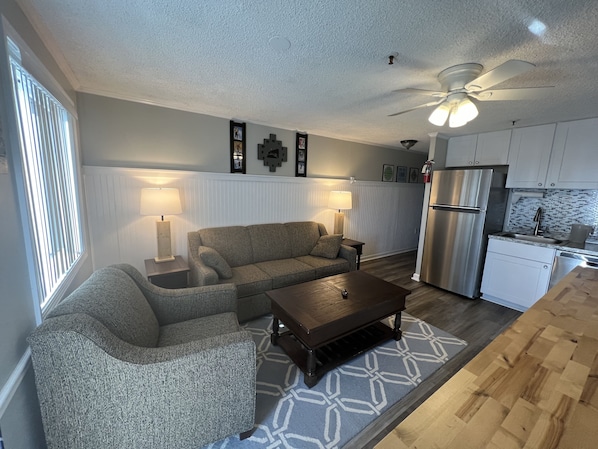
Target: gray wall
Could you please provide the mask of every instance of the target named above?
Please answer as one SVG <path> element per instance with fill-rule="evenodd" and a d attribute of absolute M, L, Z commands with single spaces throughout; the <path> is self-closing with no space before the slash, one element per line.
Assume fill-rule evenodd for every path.
<path fill-rule="evenodd" d="M 88 94 L 79 93 L 78 97 L 81 143 L 84 165 L 144 168 L 179 169 L 208 172 L 228 173 L 230 168 L 229 120 L 200 114 Z M 381 181 L 383 163 L 421 168 L 428 154 L 343 141 L 309 134 L 307 169 L 308 177 L 348 178 L 352 176 L 359 180 Z M 295 131 L 278 129 L 247 122 L 247 173 L 252 174 L 294 177 L 295 173 Z M 257 145 L 272 133 L 288 148 L 288 161 L 272 174 L 257 157 Z"/>
<path fill-rule="evenodd" d="M 4 140 L 9 169 L 7 173 L 0 173 L 0 251 L 0 388 L 8 399 L 0 404 L 4 410 L 0 417 L 0 427 L 6 449 L 44 449 L 45 443 L 31 363 L 19 365 L 19 361 L 26 360 L 27 336 L 36 325 L 36 315 L 28 271 L 28 262 L 25 250 L 25 226 L 20 214 L 18 188 L 21 178 L 19 170 L 14 168 L 16 156 L 19 152 L 17 128 L 12 101 L 11 83 L 4 40 L 0 46 L 0 137 Z M 75 99 L 74 91 L 14 0 L 1 0 L 0 12 L 42 62 L 71 98 Z M 91 272 L 90 258 L 89 263 L 80 273 L 82 279 Z M 0 35 L 4 36 L 4 27 L 0 24 Z"/>

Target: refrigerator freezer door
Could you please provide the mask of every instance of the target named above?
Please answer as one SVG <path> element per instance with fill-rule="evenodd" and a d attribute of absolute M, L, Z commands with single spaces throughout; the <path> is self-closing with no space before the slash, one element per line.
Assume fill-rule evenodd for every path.
<path fill-rule="evenodd" d="M 488 197 L 493 178 L 493 169 L 475 169 L 473 170 L 441 170 L 434 172 L 431 188 L 430 201 L 430 205 L 448 205 L 486 209 L 488 202 Z"/>
<path fill-rule="evenodd" d="M 421 274 L 421 280 L 425 282 L 470 298 L 478 297 L 481 273 L 481 265 L 483 261 L 483 231 L 486 212 L 473 209 L 460 209 L 441 207 L 430 207 L 428 217 Z"/>

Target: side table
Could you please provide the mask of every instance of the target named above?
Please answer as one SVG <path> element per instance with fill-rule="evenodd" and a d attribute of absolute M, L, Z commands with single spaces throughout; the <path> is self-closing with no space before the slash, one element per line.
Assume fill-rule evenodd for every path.
<path fill-rule="evenodd" d="M 361 269 L 360 268 L 360 261 L 363 249 L 364 242 L 357 241 L 350 239 L 344 238 L 341 243 L 344 245 L 352 247 L 356 249 L 357 253 L 356 261 L 357 265 L 357 270 Z"/>
<path fill-rule="evenodd" d="M 173 289 L 178 288 L 184 288 L 188 287 L 188 276 L 189 268 L 187 264 L 181 256 L 175 256 L 175 261 L 156 263 L 154 259 L 145 259 L 145 267 L 148 280 L 153 284 L 161 287 Z"/>

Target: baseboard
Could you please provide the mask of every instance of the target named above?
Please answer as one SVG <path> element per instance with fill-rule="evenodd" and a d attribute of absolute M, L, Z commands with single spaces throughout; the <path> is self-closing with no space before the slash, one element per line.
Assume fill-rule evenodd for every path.
<path fill-rule="evenodd" d="M 414 273 L 411 278 L 413 280 L 417 282 L 420 282 L 420 273 Z"/>
<path fill-rule="evenodd" d="M 364 256 L 361 257 L 361 262 L 369 261 L 392 256 L 406 253 L 415 251 L 418 249 L 416 248 L 410 248 L 408 249 L 407 249 L 396 251 L 387 252 Z"/>
<path fill-rule="evenodd" d="M 29 347 L 27 349 L 21 358 L 5 384 L 0 391 L 0 420 L 21 383 L 30 364 L 31 360 L 31 351 Z"/>

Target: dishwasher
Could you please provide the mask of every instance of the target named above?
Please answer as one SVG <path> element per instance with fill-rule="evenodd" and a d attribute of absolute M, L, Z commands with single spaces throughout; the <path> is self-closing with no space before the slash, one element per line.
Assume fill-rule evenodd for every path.
<path fill-rule="evenodd" d="M 598 269 L 598 257 L 595 257 L 563 250 L 557 250 L 549 285 L 549 289 L 553 287 L 565 276 L 571 271 L 578 266 L 581 266 L 587 268 Z"/>

